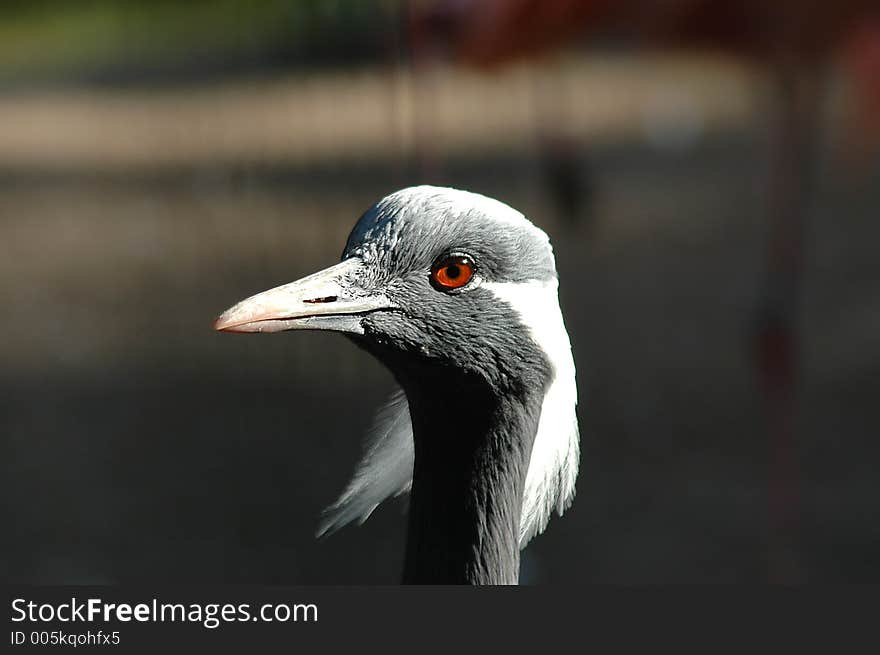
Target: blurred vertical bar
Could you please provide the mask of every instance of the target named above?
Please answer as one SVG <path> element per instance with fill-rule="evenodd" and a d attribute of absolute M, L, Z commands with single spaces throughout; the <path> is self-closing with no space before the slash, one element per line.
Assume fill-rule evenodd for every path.
<path fill-rule="evenodd" d="M 783 55 L 772 70 L 769 185 L 767 190 L 769 231 L 764 280 L 758 301 L 754 341 L 756 370 L 763 399 L 769 444 L 769 509 L 768 574 L 771 582 L 789 584 L 802 581 L 802 554 L 799 550 L 800 508 L 798 445 L 796 429 L 799 366 L 798 309 L 801 287 L 807 207 L 816 156 L 817 130 L 822 96 L 819 83 L 820 73 L 789 55 Z"/>

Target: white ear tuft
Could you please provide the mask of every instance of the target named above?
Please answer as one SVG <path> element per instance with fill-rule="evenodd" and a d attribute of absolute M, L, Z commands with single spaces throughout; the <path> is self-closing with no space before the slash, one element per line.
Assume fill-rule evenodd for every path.
<path fill-rule="evenodd" d="M 520 525 L 520 547 L 524 548 L 532 537 L 544 531 L 554 510 L 561 516 L 573 501 L 579 464 L 579 431 L 576 413 L 577 398 L 576 373 L 569 340 L 558 301 L 558 283 L 556 279 L 546 282 L 533 281 L 518 283 L 487 283 L 482 286 L 491 290 L 498 299 L 509 304 L 548 359 L 553 369 L 553 378 L 545 394 L 526 479 Z"/>

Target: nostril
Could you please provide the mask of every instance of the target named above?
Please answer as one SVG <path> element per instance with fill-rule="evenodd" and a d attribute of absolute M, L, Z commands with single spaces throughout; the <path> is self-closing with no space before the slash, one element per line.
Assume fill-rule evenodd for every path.
<path fill-rule="evenodd" d="M 337 296 L 326 296 L 326 297 L 304 300 L 303 302 L 311 304 L 328 303 L 337 301 Z"/>

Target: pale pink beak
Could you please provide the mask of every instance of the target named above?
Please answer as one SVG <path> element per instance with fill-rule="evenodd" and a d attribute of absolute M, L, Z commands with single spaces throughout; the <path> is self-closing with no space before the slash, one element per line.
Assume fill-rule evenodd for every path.
<path fill-rule="evenodd" d="M 365 314 L 382 310 L 394 309 L 394 305 L 382 294 L 372 294 L 360 288 L 356 281 L 362 277 L 363 262 L 356 256 L 297 281 L 262 292 L 243 300 L 226 311 L 216 319 L 213 329 L 226 332 L 276 332 L 297 329 L 330 330 L 363 334 L 361 320 Z"/>

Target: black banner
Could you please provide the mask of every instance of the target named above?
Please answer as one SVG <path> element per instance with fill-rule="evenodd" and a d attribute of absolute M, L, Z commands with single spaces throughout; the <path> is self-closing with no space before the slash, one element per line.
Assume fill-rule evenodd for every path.
<path fill-rule="evenodd" d="M 826 627 L 830 645 L 858 645 L 858 628 L 871 626 L 873 603 L 864 601 L 862 590 L 827 592 L 800 589 L 692 587 L 688 588 L 540 587 L 498 588 L 407 587 L 279 587 L 219 586 L 150 588 L 83 586 L 61 587 L 5 586 L 7 652 L 88 649 L 119 653 L 140 652 L 261 652 L 265 649 L 313 652 L 335 652 L 335 648 L 378 648 L 393 652 L 427 648 L 543 648 L 552 643 L 597 645 L 650 644 L 658 640 L 687 640 L 710 647 L 760 634 L 763 646 L 783 647 Z"/>

